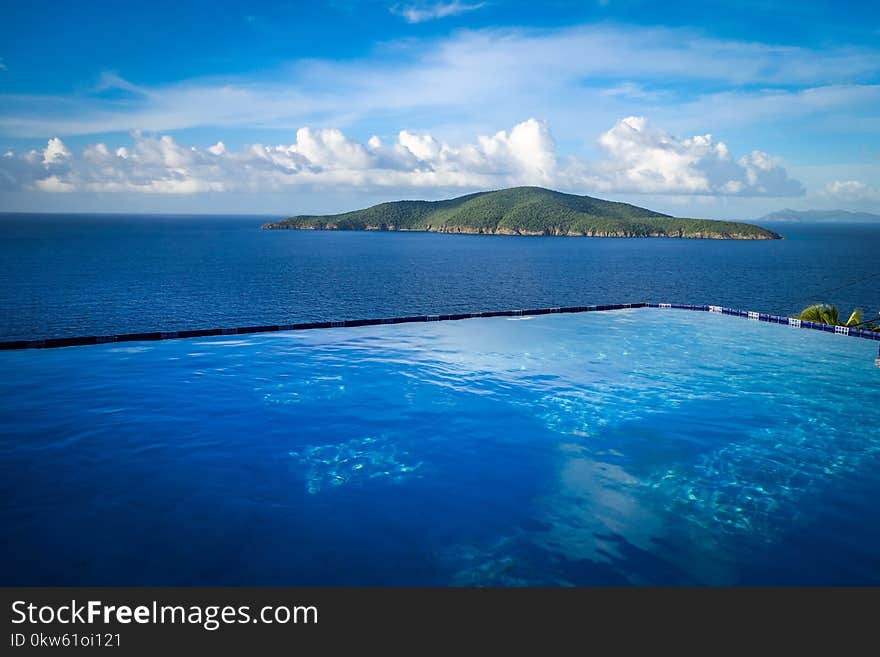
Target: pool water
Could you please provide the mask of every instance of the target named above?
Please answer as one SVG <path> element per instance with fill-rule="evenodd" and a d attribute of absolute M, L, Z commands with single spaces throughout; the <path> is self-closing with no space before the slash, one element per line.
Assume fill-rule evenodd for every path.
<path fill-rule="evenodd" d="M 705 313 L 643 309 L 559 316 L 496 318 L 0 353 L 5 376 L 0 383 L 0 510 L 5 555 L 0 566 L 1 584 L 310 585 L 880 584 L 880 369 L 874 365 L 876 342 Z"/>

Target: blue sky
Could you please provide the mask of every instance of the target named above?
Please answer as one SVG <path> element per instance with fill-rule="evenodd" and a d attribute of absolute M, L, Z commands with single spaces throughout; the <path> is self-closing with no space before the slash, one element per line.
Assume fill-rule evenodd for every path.
<path fill-rule="evenodd" d="M 681 215 L 750 218 L 784 207 L 880 211 L 880 15 L 876 3 L 789 2 L 665 3 L 612 0 L 594 2 L 477 0 L 333 2 L 6 2 L 0 27 L 0 211 L 252 212 L 278 214 L 337 211 L 395 198 L 437 198 L 517 184 L 532 184 L 627 201 Z"/>

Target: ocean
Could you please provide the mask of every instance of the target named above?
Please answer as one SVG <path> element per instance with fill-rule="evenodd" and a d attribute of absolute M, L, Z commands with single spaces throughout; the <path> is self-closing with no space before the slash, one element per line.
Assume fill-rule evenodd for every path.
<path fill-rule="evenodd" d="M 873 317 L 880 312 L 880 277 L 870 275 L 880 270 L 880 225 L 768 225 L 787 239 L 775 241 L 727 241 L 483 236 L 418 233 L 263 231 L 259 226 L 272 217 L 2 214 L 0 218 L 0 339 L 5 340 L 392 316 L 647 301 L 722 305 L 779 314 L 794 314 L 812 302 L 835 302 L 845 314 L 857 306 Z"/>

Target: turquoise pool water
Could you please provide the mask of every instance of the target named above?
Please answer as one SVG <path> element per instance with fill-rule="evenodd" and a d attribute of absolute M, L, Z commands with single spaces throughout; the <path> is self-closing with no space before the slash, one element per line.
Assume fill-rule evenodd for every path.
<path fill-rule="evenodd" d="M 880 369 L 873 365 L 878 343 L 707 313 L 643 309 L 573 315 L 485 319 L 0 353 L 6 376 L 0 384 L 0 482 L 4 547 L 0 584 L 359 584 L 514 585 L 665 584 L 879 584 L 880 572 Z"/>

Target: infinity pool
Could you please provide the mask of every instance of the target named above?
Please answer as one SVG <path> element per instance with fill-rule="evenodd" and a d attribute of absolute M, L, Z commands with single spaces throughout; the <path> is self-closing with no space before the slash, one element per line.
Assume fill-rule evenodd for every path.
<path fill-rule="evenodd" d="M 874 365 L 876 342 L 705 313 L 644 309 L 572 315 L 483 319 L 0 353 L 0 505 L 3 546 L 0 584 L 313 585 L 880 584 L 880 369 Z"/>

